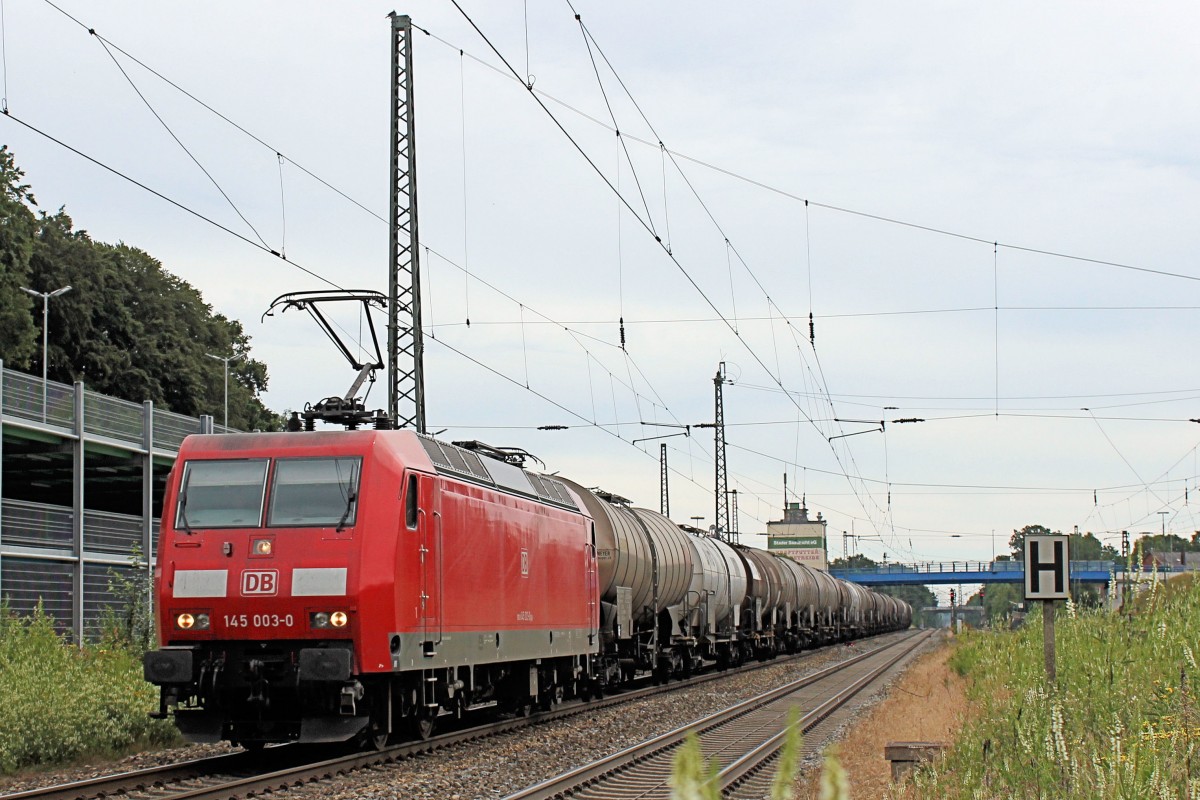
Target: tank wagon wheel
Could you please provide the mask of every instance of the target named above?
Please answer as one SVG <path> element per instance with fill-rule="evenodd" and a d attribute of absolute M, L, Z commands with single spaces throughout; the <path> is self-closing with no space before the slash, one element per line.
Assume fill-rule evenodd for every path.
<path fill-rule="evenodd" d="M 578 684 L 578 689 L 577 694 L 580 700 L 584 702 L 590 702 L 593 698 L 598 699 L 603 697 L 603 686 L 600 681 L 592 679 L 583 679 Z"/>
<path fill-rule="evenodd" d="M 513 698 L 507 701 L 504 707 L 507 712 L 512 714 L 515 718 L 526 718 L 530 716 L 532 712 L 534 704 L 532 696 L 522 698 Z"/>

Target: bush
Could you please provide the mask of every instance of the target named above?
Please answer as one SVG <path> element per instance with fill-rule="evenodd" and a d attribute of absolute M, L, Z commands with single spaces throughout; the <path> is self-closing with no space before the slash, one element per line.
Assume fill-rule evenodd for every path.
<path fill-rule="evenodd" d="M 147 713 L 157 707 L 156 689 L 142 679 L 140 655 L 123 648 L 88 647 L 80 649 L 56 634 L 51 620 L 39 607 L 31 617 L 19 618 L 0 604 L 0 772 L 8 773 L 28 767 L 68 762 L 91 756 L 117 754 L 130 749 L 173 742 L 178 735 L 170 722 L 150 719 Z"/>

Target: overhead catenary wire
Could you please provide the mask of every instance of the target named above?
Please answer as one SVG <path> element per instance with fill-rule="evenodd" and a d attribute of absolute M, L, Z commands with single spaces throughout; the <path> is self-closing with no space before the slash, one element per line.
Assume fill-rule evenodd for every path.
<path fill-rule="evenodd" d="M 631 442 L 627 440 L 616 431 L 609 430 L 607 426 L 595 423 L 579 413 L 536 389 L 524 387 L 520 381 L 483 362 L 467 353 L 442 340 L 434 340 L 439 345 L 501 379 L 519 388 L 524 389 L 537 396 L 548 404 L 557 408 L 566 414 L 582 422 L 584 426 L 596 429 L 630 444 Z M 670 471 L 696 485 L 700 486 L 692 477 L 673 467 L 669 467 Z M 636 451 L 646 456 L 656 459 L 658 458 L 641 449 L 634 446 Z"/>
<path fill-rule="evenodd" d="M 197 212 L 183 204 L 71 146 L 9 113 L 3 116 L 73 153 L 196 217 L 252 246 L 276 256 L 290 265 L 338 289 L 344 288 L 321 275 L 300 265 L 263 245 Z M 520 383 L 443 341 L 435 339 L 438 343 L 483 368 L 509 381 L 520 385 Z M 525 387 L 529 391 L 557 407 L 581 419 L 586 419 L 535 389 Z M 610 372 L 610 381 L 616 381 L 615 376 Z M 615 384 L 613 390 L 614 408 L 615 410 Z M 678 473 L 682 476 L 692 480 L 689 476 Z M 623 438 L 618 433 L 616 438 Z M 593 425 L 602 430 L 601 426 Z"/>
<path fill-rule="evenodd" d="M 102 35 L 60 7 L 50 0 L 41 0 L 45 3 L 108 46 L 229 125 L 268 150 L 277 153 L 281 151 L 178 84 Z M 311 178 L 366 213 L 387 224 L 386 216 L 371 209 L 348 194 L 311 171 L 295 160 L 288 157 L 290 163 Z"/>
<path fill-rule="evenodd" d="M 466 120 L 465 75 L 463 60 L 463 51 L 460 49 L 459 69 L 460 83 L 461 157 L 462 161 L 463 247 L 464 295 L 464 312 L 466 327 L 471 327 L 470 310 L 470 280 L 468 208 L 469 204 L 468 183 L 467 135 Z"/>
<path fill-rule="evenodd" d="M 34 133 L 143 190 L 148 192 L 187 213 L 232 236 L 258 249 L 275 256 L 289 265 L 337 289 L 344 289 L 339 284 L 312 270 L 301 265 L 262 243 L 254 241 L 242 234 L 137 180 L 115 168 L 87 154 L 16 116 L 5 112 L 2 116 L 13 121 Z"/>
<path fill-rule="evenodd" d="M 117 68 L 146 107 L 184 152 L 208 179 L 238 216 L 261 242 L 264 247 L 271 248 L 255 227 L 245 216 L 225 190 L 211 173 L 182 141 L 154 107 L 132 78 L 113 54 L 106 42 L 102 38 L 97 37 L 98 42 Z M 88 31 L 94 35 L 94 31 Z"/>
<path fill-rule="evenodd" d="M 643 219 L 619 191 L 575 138 L 535 92 L 530 89 L 528 94 L 542 110 L 605 185 L 620 198 L 622 203 L 649 235 L 653 237 L 667 257 L 702 299 L 724 322 L 742 346 L 766 374 L 782 387 L 779 377 L 774 374 L 748 342 L 738 335 L 732 324 L 673 253 L 667 251 L 660 238 L 655 232 L 649 220 Z M 508 60 L 456 0 L 450 0 L 461 15 L 505 66 L 515 77 L 517 73 Z M 840 461 L 841 457 L 834 448 L 834 456 Z M 745 263 L 739 253 L 739 260 Z M 603 51 L 598 49 L 603 59 Z M 704 208 L 703 200 L 698 198 Z"/>
<path fill-rule="evenodd" d="M 999 241 L 994 239 L 853 208 L 814 200 L 680 151 L 666 148 L 667 154 L 771 193 L 821 209 L 965 241 L 1044 256 L 1094 265 L 1134 271 L 1200 282 L 1200 276 L 1178 273 L 1055 250 Z M 530 91 L 593 124 L 613 130 L 609 124 L 555 96 L 532 87 Z M 516 74 L 468 52 L 467 56 L 482 66 L 510 79 L 514 79 L 523 84 Z M 624 139 L 649 147 L 661 147 L 663 142 L 644 139 L 623 131 Z M 459 46 L 433 33 L 428 29 L 414 25 L 420 31 L 444 46 L 457 50 Z"/>
<path fill-rule="evenodd" d="M 0 69 L 3 75 L 3 94 L 0 98 L 0 113 L 8 114 L 8 79 L 7 56 L 7 26 L 4 0 L 0 0 Z"/>
<path fill-rule="evenodd" d="M 538 324 L 534 321 L 526 321 L 528 325 L 529 324 Z M 995 307 L 992 307 L 994 308 L 989 310 L 991 310 L 995 311 Z M 998 395 L 998 390 L 996 394 Z M 659 144 L 660 144 L 661 147 L 661 141 Z M 528 68 L 527 71 L 528 73 Z"/>
<path fill-rule="evenodd" d="M 282 257 L 286 257 L 286 208 L 283 169 L 284 163 L 284 158 L 281 154 L 276 153 L 279 170 L 280 196 L 281 224 L 281 238 L 280 253 Z"/>

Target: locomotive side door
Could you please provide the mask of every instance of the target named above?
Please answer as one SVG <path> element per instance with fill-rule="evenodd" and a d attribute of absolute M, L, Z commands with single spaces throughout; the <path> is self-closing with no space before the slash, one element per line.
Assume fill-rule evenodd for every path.
<path fill-rule="evenodd" d="M 441 510 L 439 482 L 435 476 L 418 475 L 418 521 L 419 555 L 420 611 L 420 626 L 423 638 L 422 651 L 427 658 L 435 655 L 443 637 L 442 599 L 444 586 L 443 571 L 443 520 Z"/>
<path fill-rule="evenodd" d="M 598 608 L 598 598 L 599 594 L 596 555 L 595 534 L 594 522 L 589 522 L 589 539 L 585 549 L 585 580 L 587 596 L 588 644 L 591 645 L 595 643 L 599 625 Z"/>

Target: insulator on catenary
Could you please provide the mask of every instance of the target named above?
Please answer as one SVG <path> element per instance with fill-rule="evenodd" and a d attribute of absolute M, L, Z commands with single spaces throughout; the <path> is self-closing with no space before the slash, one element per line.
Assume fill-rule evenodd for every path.
<path fill-rule="evenodd" d="M 619 318 L 619 323 L 620 345 L 622 350 L 625 350 L 626 346 L 626 337 L 623 316 Z"/>
<path fill-rule="evenodd" d="M 809 314 L 810 343 L 810 344 L 815 347 L 815 330 L 814 317 L 811 311 Z"/>

